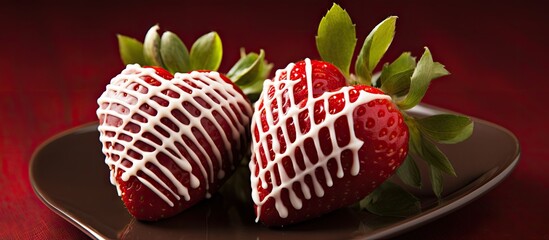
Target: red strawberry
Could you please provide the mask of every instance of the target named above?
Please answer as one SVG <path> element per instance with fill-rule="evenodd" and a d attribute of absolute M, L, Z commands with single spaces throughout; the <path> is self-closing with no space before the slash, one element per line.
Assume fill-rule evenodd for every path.
<path fill-rule="evenodd" d="M 388 96 L 378 89 L 363 85 L 342 86 L 340 77 L 330 77 L 322 87 L 316 87 L 315 76 L 340 76 L 339 70 L 331 65 L 324 65 L 319 61 L 307 61 L 291 64 L 284 70 L 279 70 L 273 81 L 267 80 L 264 91 L 256 107 L 252 122 L 253 139 L 252 158 L 250 164 L 252 188 L 252 197 L 256 205 L 257 219 L 269 226 L 277 226 L 290 224 L 309 219 L 351 204 L 363 198 L 395 172 L 408 153 L 408 129 L 401 114 Z M 303 77 L 303 72 L 315 73 L 308 77 Z M 286 80 L 286 72 L 291 72 L 290 80 Z M 293 97 L 296 101 L 287 101 Z"/>
<path fill-rule="evenodd" d="M 156 220 L 174 215 L 204 199 L 210 197 L 232 173 L 248 148 L 249 123 L 253 109 L 243 92 L 224 76 L 216 72 L 196 72 L 172 75 L 162 68 L 143 68 L 138 65 L 128 65 L 122 73 L 112 79 L 106 90 L 98 100 L 99 107 L 97 111 L 104 155 L 111 171 L 111 182 L 115 184 L 120 195 L 129 212 L 139 220 Z"/>

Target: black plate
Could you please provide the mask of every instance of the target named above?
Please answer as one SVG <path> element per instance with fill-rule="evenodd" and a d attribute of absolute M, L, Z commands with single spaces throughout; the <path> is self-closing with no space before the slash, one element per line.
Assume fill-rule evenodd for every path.
<path fill-rule="evenodd" d="M 489 190 L 508 176 L 518 162 L 520 151 L 518 140 L 508 130 L 486 121 L 475 119 L 475 130 L 471 138 L 461 144 L 440 146 L 453 163 L 458 176 L 445 178 L 445 196 L 438 203 L 427 188 L 416 193 L 422 201 L 422 212 L 406 218 L 381 217 L 351 208 L 345 208 L 304 223 L 280 229 L 271 229 L 255 223 L 251 200 L 242 201 L 242 196 L 235 195 L 235 191 L 222 191 L 211 198 L 174 217 L 154 223 L 146 223 L 137 221 L 127 212 L 117 194 L 114 186 L 110 184 L 108 167 L 104 163 L 96 123 L 84 125 L 64 132 L 52 138 L 40 146 L 33 156 L 30 166 L 30 179 L 36 194 L 48 207 L 94 239 L 113 239 L 117 238 L 134 239 L 264 239 L 314 239 L 385 238 L 399 234 L 436 219 L 470 202 Z M 447 111 L 423 105 L 413 109 L 414 114 L 430 115 Z"/>

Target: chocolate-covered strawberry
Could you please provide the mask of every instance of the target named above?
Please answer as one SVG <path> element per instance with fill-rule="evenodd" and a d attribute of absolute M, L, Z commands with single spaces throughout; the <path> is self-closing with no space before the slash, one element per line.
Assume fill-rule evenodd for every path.
<path fill-rule="evenodd" d="M 419 120 L 404 112 L 419 103 L 432 79 L 448 74 L 443 65 L 433 62 L 428 48 L 418 63 L 409 53 L 405 53 L 392 63 L 385 65 L 377 79 L 373 77 L 373 71 L 392 41 L 396 17 L 390 17 L 378 25 L 366 39 L 356 63 L 356 75 L 350 74 L 349 69 L 356 42 L 354 26 L 346 12 L 335 4 L 322 20 L 318 29 L 317 46 L 323 61 L 305 59 L 277 71 L 274 78 L 265 82 L 263 91 L 256 105 L 251 125 L 252 135 L 252 157 L 250 163 L 252 195 L 258 220 L 269 226 L 282 226 L 303 221 L 360 201 L 362 206 L 374 213 L 394 216 L 420 210 L 418 200 L 396 185 L 385 181 L 397 172 L 402 181 L 413 186 L 419 186 L 420 182 L 417 168 L 411 155 L 425 159 L 430 167 L 434 193 L 439 197 L 442 191 L 441 178 L 443 172 L 455 174 L 449 161 L 434 143 L 453 143 L 461 141 L 468 137 L 472 130 L 472 122 L 467 118 L 453 115 L 435 116 Z M 396 193 L 413 202 L 404 204 L 382 201 L 398 199 L 386 195 Z M 401 205 L 417 209 L 402 209 Z"/>
<path fill-rule="evenodd" d="M 153 68 L 143 68 L 138 65 L 128 65 L 126 69 L 111 81 L 103 95 L 98 100 L 100 107 L 97 112 L 103 152 L 106 156 L 106 162 L 111 170 L 111 180 L 116 186 L 129 212 L 138 219 L 155 220 L 174 215 L 202 200 L 211 196 L 231 174 L 239 163 L 248 145 L 247 131 L 252 109 L 245 95 L 229 80 L 216 72 L 193 72 L 186 74 L 176 74 L 174 78 L 169 73 Z"/>
<path fill-rule="evenodd" d="M 285 70 L 279 71 L 273 80 L 267 80 L 265 87 L 266 94 L 261 97 L 256 108 L 252 125 L 253 139 L 253 149 L 250 167 L 252 174 L 252 197 L 256 205 L 257 216 L 266 225 L 283 225 L 301 221 L 353 203 L 363 198 L 388 178 L 404 160 L 408 151 L 408 130 L 400 113 L 389 97 L 377 89 L 363 85 L 347 86 L 342 87 L 329 81 L 325 86 L 334 86 L 320 89 L 316 82 L 324 82 L 317 77 L 339 70 L 330 64 L 318 61 L 314 64 L 308 58 L 303 63 L 291 64 Z M 286 72 L 305 72 L 304 78 L 292 79 L 286 76 Z M 309 94 L 303 96 L 294 86 L 304 85 Z M 326 69 L 319 69 L 320 62 L 330 68 Z M 279 100 L 284 98 L 289 98 L 289 105 Z"/>
<path fill-rule="evenodd" d="M 119 36 L 122 57 L 127 65 L 123 71 L 112 79 L 99 99 L 97 112 L 102 150 L 106 157 L 105 162 L 109 167 L 111 182 L 115 185 L 128 211 L 137 219 L 151 221 L 173 216 L 214 194 L 235 170 L 248 150 L 250 136 L 249 125 L 253 109 L 246 95 L 231 79 L 215 71 L 219 65 L 221 45 L 216 34 L 211 32 L 196 41 L 189 56 L 183 43 L 174 34 L 167 32 L 160 38 L 155 25 L 148 33 L 143 44 L 132 38 Z M 247 76 L 253 83 L 258 77 L 264 79 L 264 75 L 256 73 L 252 76 L 245 70 L 257 65 L 264 66 L 263 55 L 248 54 L 243 57 L 255 57 L 258 61 L 237 65 L 233 71 L 240 70 L 240 77 Z M 180 69 L 197 70 L 186 73 L 177 73 Z M 151 64 L 155 67 L 143 67 L 134 63 Z M 162 47 L 154 43 L 161 40 Z M 166 68 L 176 73 L 172 75 Z"/>

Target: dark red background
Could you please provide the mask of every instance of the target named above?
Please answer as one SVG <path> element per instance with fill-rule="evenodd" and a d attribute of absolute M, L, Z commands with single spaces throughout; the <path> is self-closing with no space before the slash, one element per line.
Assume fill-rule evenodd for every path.
<path fill-rule="evenodd" d="M 31 154 L 40 143 L 60 131 L 95 120 L 96 100 L 108 81 L 124 68 L 119 58 L 115 34 L 121 33 L 142 39 L 147 29 L 158 22 L 163 30 L 178 33 L 188 45 L 202 34 L 214 30 L 221 35 L 225 52 L 221 70 L 226 72 L 237 59 L 239 48 L 244 46 L 249 50 L 265 49 L 269 60 L 280 68 L 293 61 L 308 57 L 317 58 L 314 38 L 319 20 L 331 6 L 331 1 L 286 1 L 266 4 L 261 1 L 240 1 L 171 1 L 148 3 L 113 1 L 107 4 L 94 1 L 57 3 L 20 1 L 2 6 L 0 10 L 0 109 L 0 239 L 72 239 L 87 238 L 84 234 L 45 207 L 34 194 L 28 179 L 28 167 Z M 548 63 L 548 7 L 541 1 L 411 1 L 401 0 L 351 1 L 337 1 L 347 9 L 357 26 L 359 46 L 373 26 L 389 15 L 398 15 L 397 35 L 385 61 L 393 59 L 402 51 L 411 51 L 419 57 L 424 46 L 429 46 L 436 60 L 445 64 L 453 74 L 433 83 L 426 97 L 425 102 L 497 123 L 515 133 L 520 140 L 522 151 L 521 161 L 514 172 L 500 185 L 477 201 L 439 220 L 406 234 L 402 238 L 443 239 L 549 239 L 549 188 L 548 114 L 545 104 L 549 94 Z"/>

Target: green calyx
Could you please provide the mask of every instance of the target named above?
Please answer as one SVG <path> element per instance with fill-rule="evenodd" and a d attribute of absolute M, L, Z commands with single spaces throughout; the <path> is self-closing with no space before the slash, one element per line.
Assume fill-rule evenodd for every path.
<path fill-rule="evenodd" d="M 350 17 L 345 10 L 335 3 L 332 7 L 322 19 L 319 25 L 316 40 L 317 49 L 322 59 L 333 64 L 339 68 L 346 77 L 349 77 L 349 70 L 355 46 L 357 41 L 356 36 L 355 26 L 352 22 Z"/>
<path fill-rule="evenodd" d="M 143 66 L 156 66 L 164 68 L 173 74 L 190 72 L 196 70 L 218 71 L 221 64 L 223 53 L 222 40 L 216 32 L 210 32 L 198 38 L 192 45 L 190 51 L 179 37 L 175 34 L 169 31 L 159 34 L 159 26 L 155 25 L 148 30 L 143 42 L 133 38 L 119 34 L 117 35 L 120 54 L 122 60 L 124 64 L 139 64 Z M 251 52 L 247 54 L 242 51 L 241 58 L 231 69 L 226 75 L 238 86 L 241 88 L 251 101 L 255 101 L 258 97 L 262 89 L 263 82 L 268 76 L 273 67 L 265 59 L 265 54 L 262 49 L 259 54 Z"/>
<path fill-rule="evenodd" d="M 409 154 L 397 170 L 396 175 L 404 184 L 417 188 L 421 188 L 421 175 L 416 161 L 422 160 L 427 163 L 433 192 L 438 198 L 442 196 L 444 175 L 456 176 L 457 174 L 450 161 L 442 151 L 438 148 L 437 144 L 454 144 L 466 140 L 473 132 L 473 121 L 468 117 L 449 114 L 443 114 L 419 118 L 410 115 L 405 112 L 421 102 L 432 80 L 448 75 L 449 73 L 442 64 L 434 61 L 430 51 L 426 46 L 419 61 L 408 52 L 404 52 L 392 62 L 383 64 L 379 71 L 377 67 L 394 39 L 397 16 L 390 16 L 381 22 L 368 34 L 356 59 L 354 74 L 350 72 L 350 68 L 356 44 L 356 33 L 355 26 L 347 12 L 335 3 L 320 22 L 316 39 L 317 49 L 322 60 L 335 64 L 352 84 L 370 85 L 380 88 L 391 97 L 404 116 L 410 134 L 409 143 Z M 359 203 L 362 208 L 379 215 L 396 216 L 404 216 L 420 211 L 419 200 L 395 184 L 386 182 Z"/>
<path fill-rule="evenodd" d="M 227 74 L 227 76 L 235 82 L 249 98 L 254 103 L 259 97 L 263 87 L 263 81 L 267 78 L 273 67 L 273 63 L 268 63 L 265 59 L 265 53 L 261 49 L 259 54 L 252 52 L 247 54 L 244 49 L 241 49 L 241 56 L 239 61 L 231 68 Z"/>

